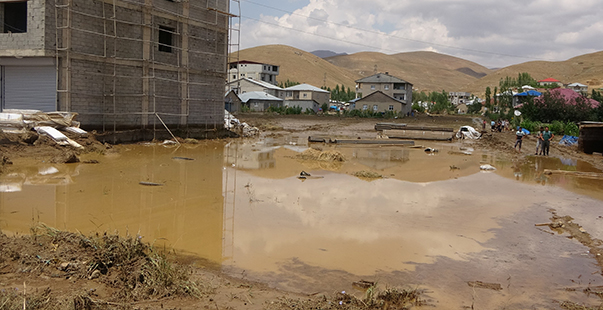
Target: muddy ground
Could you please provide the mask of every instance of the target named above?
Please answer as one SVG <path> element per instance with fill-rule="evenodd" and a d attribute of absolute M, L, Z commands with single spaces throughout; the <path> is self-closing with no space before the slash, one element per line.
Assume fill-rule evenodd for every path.
<path fill-rule="evenodd" d="M 257 309 L 404 309 L 423 306 L 430 307 L 429 302 L 421 299 L 421 292 L 406 288 L 386 289 L 387 283 L 355 283 L 367 292 L 364 299 L 336 292 L 330 295 L 304 295 L 276 290 L 262 284 L 229 277 L 221 273 L 218 266 L 207 263 L 190 265 L 192 259 L 153 249 L 136 237 L 125 238 L 103 235 L 85 236 L 81 234 L 62 232 L 46 227 L 34 227 L 29 236 L 8 236 L 0 233 L 0 309 Z M 293 134 L 302 139 L 312 136 L 336 138 L 376 138 L 375 122 L 394 122 L 420 126 L 452 127 L 456 130 L 463 125 L 479 126 L 481 119 L 461 116 L 424 116 L 394 120 L 340 118 L 336 116 L 280 116 L 257 114 L 240 115 L 240 120 L 262 129 L 262 136 L 275 137 Z M 59 146 L 48 138 L 32 134 L 12 135 L 0 133 L 0 164 L 5 165 L 20 161 L 63 162 L 78 161 L 80 155 L 89 152 L 112 153 L 112 147 L 95 140 L 93 135 L 86 137 L 71 137 L 85 148 L 77 149 Z M 506 156 L 514 162 L 523 161 L 535 151 L 535 139 L 527 136 L 521 153 L 514 150 L 515 136 L 513 132 L 493 133 L 487 132 L 482 139 L 471 143 L 476 147 Z M 542 229 L 551 232 L 561 232 L 577 240 L 595 254 L 599 269 L 603 269 L 603 242 L 592 237 L 577 224 L 572 223 L 571 215 L 558 215 L 551 210 L 550 223 L 542 223 Z M 566 147 L 552 143 L 550 155 L 590 162 L 595 168 L 603 170 L 603 157 L 581 154 L 576 147 Z M 476 282 L 468 283 L 472 287 L 496 290 L 501 284 Z M 561 301 L 558 306 L 565 309 L 591 309 Z M 592 294 L 603 294 L 594 288 Z"/>

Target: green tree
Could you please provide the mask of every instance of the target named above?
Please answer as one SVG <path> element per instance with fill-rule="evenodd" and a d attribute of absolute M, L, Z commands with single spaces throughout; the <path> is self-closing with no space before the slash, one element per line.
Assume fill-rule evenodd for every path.
<path fill-rule="evenodd" d="M 489 111 L 491 108 L 491 90 L 489 86 L 487 88 L 486 86 L 485 97 L 485 106 Z"/>

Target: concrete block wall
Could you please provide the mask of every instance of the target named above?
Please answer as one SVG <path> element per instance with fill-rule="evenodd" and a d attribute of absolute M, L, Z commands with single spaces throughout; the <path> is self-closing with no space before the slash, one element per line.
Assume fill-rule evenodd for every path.
<path fill-rule="evenodd" d="M 23 33 L 0 33 L 0 56 L 14 57 L 47 56 L 45 53 L 45 27 L 46 17 L 45 13 L 46 9 L 45 4 L 45 0 L 31 0 L 27 2 L 27 32 Z"/>
<path fill-rule="evenodd" d="M 170 128 L 210 128 L 222 126 L 224 105 L 224 83 L 226 76 L 228 17 L 206 8 L 211 7 L 227 13 L 229 0 L 197 0 L 186 3 L 163 0 L 152 0 L 151 16 L 145 15 L 145 4 L 149 0 L 115 0 L 116 32 L 112 17 L 114 13 L 113 0 L 72 0 L 71 28 L 57 31 L 57 26 L 67 26 L 67 10 L 58 8 L 55 13 L 55 4 L 67 4 L 69 0 L 28 0 L 28 32 L 23 34 L 0 34 L 0 56 L 53 56 L 58 52 L 59 60 L 57 67 L 59 89 L 69 91 L 58 96 L 60 110 L 67 110 L 79 113 L 78 119 L 84 128 L 112 130 L 114 125 L 119 129 L 142 128 L 152 128 L 158 124 L 162 126 L 151 112 L 158 112 Z M 174 29 L 172 53 L 158 50 L 159 25 Z M 183 40 L 187 40 L 189 48 L 187 52 L 181 49 Z M 144 32 L 150 30 L 151 42 L 145 41 Z M 57 51 L 56 41 L 59 47 L 68 47 L 70 51 Z M 151 20 L 150 24 L 145 24 L 145 20 Z M 183 9 L 186 4 L 189 11 Z M 186 81 L 193 83 L 186 86 Z"/>

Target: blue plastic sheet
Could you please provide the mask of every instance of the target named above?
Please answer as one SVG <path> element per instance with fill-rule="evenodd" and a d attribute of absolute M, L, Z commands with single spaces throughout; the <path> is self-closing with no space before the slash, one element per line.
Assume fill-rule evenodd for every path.
<path fill-rule="evenodd" d="M 578 137 L 566 135 L 564 135 L 560 141 L 559 144 L 560 145 L 570 146 L 575 145 L 578 143 Z"/>

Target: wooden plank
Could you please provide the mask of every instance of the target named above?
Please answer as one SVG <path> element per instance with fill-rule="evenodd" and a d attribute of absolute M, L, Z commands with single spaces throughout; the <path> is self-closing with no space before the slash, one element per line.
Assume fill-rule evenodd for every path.
<path fill-rule="evenodd" d="M 452 128 L 431 127 L 421 126 L 405 126 L 407 127 L 400 128 L 384 129 L 387 130 L 393 130 L 402 131 L 400 130 L 409 131 L 420 131 L 441 132 L 454 132 L 454 129 Z"/>
<path fill-rule="evenodd" d="M 388 123 L 377 123 L 375 126 L 375 130 L 380 131 L 384 130 L 397 129 L 402 129 L 406 127 L 408 125 L 406 124 Z"/>
<path fill-rule="evenodd" d="M 452 139 L 452 137 L 445 137 L 447 136 L 441 137 L 430 137 L 422 136 L 424 137 L 410 136 L 388 136 L 389 139 L 395 139 L 414 140 L 418 140 L 437 141 L 451 141 Z"/>
<path fill-rule="evenodd" d="M 358 139 L 337 139 L 333 141 L 333 143 L 342 144 L 359 144 L 382 145 L 414 145 L 414 141 L 395 140 L 387 139 L 374 140 Z"/>
<path fill-rule="evenodd" d="M 603 173 L 587 172 L 574 171 L 556 170 L 545 169 L 544 172 L 545 175 L 551 175 L 555 174 L 560 175 L 566 175 L 578 177 L 603 180 Z"/>
<path fill-rule="evenodd" d="M 309 136 L 308 138 L 308 142 L 319 143 L 324 143 L 329 141 L 325 138 L 321 137 L 315 137 Z"/>

